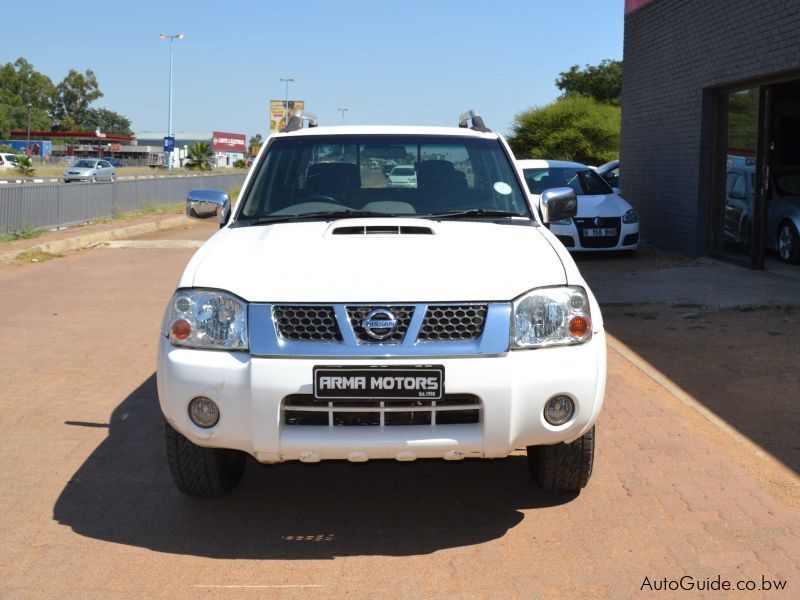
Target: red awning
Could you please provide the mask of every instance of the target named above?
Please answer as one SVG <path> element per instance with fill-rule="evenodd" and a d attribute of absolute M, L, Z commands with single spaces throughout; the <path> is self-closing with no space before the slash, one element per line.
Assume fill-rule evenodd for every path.
<path fill-rule="evenodd" d="M 83 139 L 100 140 L 131 141 L 135 139 L 135 136 L 131 136 L 107 133 L 100 133 L 99 135 L 95 132 L 79 132 L 75 131 L 71 132 L 57 131 L 30 131 L 30 138 L 66 138 Z M 25 139 L 28 135 L 28 130 L 12 130 L 10 133 L 12 139 Z"/>

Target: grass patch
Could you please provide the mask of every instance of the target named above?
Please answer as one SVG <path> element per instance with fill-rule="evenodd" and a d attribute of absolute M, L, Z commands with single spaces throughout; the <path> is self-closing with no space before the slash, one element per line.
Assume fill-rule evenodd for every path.
<path fill-rule="evenodd" d="M 127 212 L 119 206 L 112 206 L 112 215 L 110 219 L 106 219 L 100 222 L 108 223 L 114 221 L 132 221 L 147 216 L 157 215 L 182 214 L 185 209 L 183 202 L 178 204 L 156 205 L 147 205 L 135 211 Z"/>
<path fill-rule="evenodd" d="M 22 252 L 16 255 L 15 260 L 19 262 L 31 262 L 36 263 L 45 262 L 53 259 L 62 257 L 63 255 L 44 251 L 40 249 L 34 249 L 28 251 Z"/>
<path fill-rule="evenodd" d="M 0 236 L 0 242 L 11 242 L 19 240 L 33 239 L 43 234 L 47 230 L 40 228 L 33 228 L 28 223 L 24 224 L 22 229 L 18 230 L 12 230 L 10 233 Z"/>

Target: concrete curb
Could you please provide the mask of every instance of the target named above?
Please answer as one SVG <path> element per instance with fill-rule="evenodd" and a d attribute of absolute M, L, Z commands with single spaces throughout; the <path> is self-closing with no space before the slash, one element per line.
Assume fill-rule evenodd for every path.
<path fill-rule="evenodd" d="M 800 497 L 800 477 L 785 465 L 704 406 L 640 356 L 625 344 L 606 331 L 608 347 L 648 377 L 682 404 L 694 410 L 716 428 L 738 443 L 745 453 L 767 464 L 772 472 L 772 476 L 765 477 L 778 487 L 796 498 Z"/>
<path fill-rule="evenodd" d="M 191 223 L 191 219 L 183 215 L 160 219 L 153 221 L 124 226 L 118 228 L 88 233 L 72 237 L 41 243 L 18 249 L 13 252 L 0 255 L 0 262 L 8 262 L 13 260 L 21 253 L 36 250 L 57 254 L 80 250 L 102 242 L 106 242 L 122 238 L 140 235 L 163 229 L 168 229 L 182 226 Z"/>

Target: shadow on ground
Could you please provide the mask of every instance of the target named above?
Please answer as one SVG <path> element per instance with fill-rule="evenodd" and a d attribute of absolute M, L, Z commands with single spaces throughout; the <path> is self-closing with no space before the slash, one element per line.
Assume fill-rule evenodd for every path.
<path fill-rule="evenodd" d="M 453 547 L 472 545 L 499 538 L 523 519 L 520 509 L 547 507 L 569 502 L 575 495 L 547 495 L 537 490 L 529 478 L 525 457 L 513 457 L 505 460 L 456 463 L 419 461 L 410 465 L 384 461 L 355 465 L 337 462 L 308 465 L 293 463 L 265 467 L 251 460 L 241 483 L 228 497 L 196 500 L 182 496 L 174 487 L 165 459 L 163 423 L 153 374 L 113 411 L 108 436 L 73 476 L 54 505 L 54 519 L 78 533 L 93 538 L 165 552 L 220 558 L 282 559 L 324 559 L 352 555 L 418 555 Z M 78 421 L 64 426 L 81 426 Z"/>
<path fill-rule="evenodd" d="M 710 298 L 702 297 L 691 303 L 606 305 L 601 302 L 606 329 L 699 402 L 794 471 L 800 475 L 800 405 L 797 401 L 800 384 L 800 371 L 797 366 L 797 341 L 800 337 L 800 294 L 793 299 L 784 295 L 778 306 L 748 307 L 719 310 L 706 308 Z M 578 265 L 591 287 L 602 289 L 614 284 L 619 274 L 628 273 L 628 281 L 637 279 L 632 274 L 658 269 L 684 267 L 689 271 L 697 263 L 692 259 L 651 250 L 641 256 L 628 257 L 608 255 L 577 257 Z M 752 282 L 753 271 L 741 268 L 742 281 Z M 760 272 L 756 274 L 768 287 L 771 279 Z M 681 286 L 680 271 L 676 270 L 675 286 Z M 785 285 L 784 278 L 775 276 L 775 285 Z"/>

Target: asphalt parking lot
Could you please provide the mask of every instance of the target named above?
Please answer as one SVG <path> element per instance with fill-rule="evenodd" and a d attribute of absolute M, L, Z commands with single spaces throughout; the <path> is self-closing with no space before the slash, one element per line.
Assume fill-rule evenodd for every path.
<path fill-rule="evenodd" d="M 0 490 L 0 595 L 5 597 L 168 596 L 275 597 L 508 598 L 600 596 L 631 597 L 650 592 L 661 579 L 727 580 L 756 586 L 753 596 L 797 597 L 800 575 L 800 500 L 790 427 L 776 450 L 746 424 L 761 423 L 753 410 L 741 414 L 741 436 L 765 449 L 763 457 L 682 401 L 616 350 L 610 350 L 606 405 L 598 426 L 599 442 L 592 482 L 579 496 L 543 494 L 529 480 L 523 453 L 498 461 L 341 464 L 263 466 L 250 462 L 241 485 L 228 497 L 210 500 L 186 499 L 175 490 L 164 458 L 163 427 L 155 391 L 155 349 L 162 311 L 195 243 L 214 231 L 206 224 L 147 235 L 137 247 L 94 248 L 39 264 L 0 264 L 1 345 Z M 705 387 L 682 380 L 679 373 L 714 362 L 689 343 L 680 362 L 668 362 L 676 346 L 643 341 L 654 322 L 675 328 L 675 335 L 700 335 L 722 317 L 708 313 L 688 319 L 660 308 L 609 310 L 608 330 L 644 357 L 647 347 L 665 349 L 645 357 L 701 401 L 747 377 L 729 363 L 728 376 L 710 367 Z M 790 349 L 793 332 L 800 331 L 795 312 L 780 326 L 787 337 L 772 336 Z M 724 391 L 713 396 L 724 419 Z M 160 242 L 186 240 L 185 248 Z M 774 592 L 780 580 L 786 590 Z"/>

